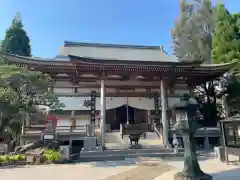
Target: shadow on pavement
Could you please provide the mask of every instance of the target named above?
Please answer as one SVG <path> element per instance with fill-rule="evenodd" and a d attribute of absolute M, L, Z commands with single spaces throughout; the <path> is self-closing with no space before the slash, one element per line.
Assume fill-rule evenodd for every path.
<path fill-rule="evenodd" d="M 175 161 L 183 162 L 184 158 L 182 153 L 178 153 L 180 154 L 175 154 L 171 156 L 161 157 L 142 157 L 140 156 L 136 158 L 127 158 L 123 160 L 102 161 L 98 161 L 90 162 L 91 165 L 95 167 L 109 167 L 128 166 L 133 166 L 142 162 L 152 162 L 156 164 L 162 164 L 167 163 L 172 161 L 177 162 Z M 198 159 L 199 161 L 203 161 L 215 158 L 213 154 L 214 153 L 206 153 L 204 154 L 200 154 L 198 155 Z"/>
<path fill-rule="evenodd" d="M 238 168 L 234 169 L 225 171 L 222 171 L 215 173 L 210 174 L 214 177 L 214 180 L 240 180 L 240 168 Z"/>

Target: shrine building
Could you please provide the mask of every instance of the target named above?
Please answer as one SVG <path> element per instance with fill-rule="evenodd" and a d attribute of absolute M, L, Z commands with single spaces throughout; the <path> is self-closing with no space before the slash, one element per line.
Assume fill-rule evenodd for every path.
<path fill-rule="evenodd" d="M 87 125 L 91 124 L 94 125 L 94 136 L 98 136 L 102 145 L 107 145 L 112 143 L 109 139 L 113 133 L 116 141 L 123 138 L 122 126 L 131 126 L 144 124 L 149 126 L 147 131 L 157 134 L 159 142 L 167 146 L 172 138 L 172 127 L 176 122 L 176 115 L 172 107 L 179 101 L 181 96 L 185 93 L 191 94 L 193 87 L 219 77 L 229 70 L 232 66 L 232 63 L 213 65 L 188 62 L 180 62 L 175 58 L 167 54 L 161 46 L 120 45 L 93 43 L 65 42 L 60 49 L 59 53 L 55 58 L 49 59 L 30 57 L 25 57 L 9 54 L 3 54 L 4 59 L 10 64 L 16 64 L 27 67 L 29 71 L 40 71 L 51 76 L 55 83 L 51 89 L 65 106 L 60 113 L 52 112 L 52 114 L 57 116 L 55 128 L 59 133 L 59 137 L 67 144 L 81 143 L 83 138 L 86 134 Z M 25 130 L 22 135 L 26 142 L 37 140 L 44 129 L 44 117 L 29 121 L 24 124 Z M 207 129 L 209 124 L 215 125 L 216 129 L 217 122 L 208 123 L 212 120 L 202 120 L 202 123 Z M 157 130 L 154 124 L 158 120 L 161 128 Z M 212 136 L 220 136 L 217 129 Z M 119 135 L 119 139 L 115 137 Z"/>

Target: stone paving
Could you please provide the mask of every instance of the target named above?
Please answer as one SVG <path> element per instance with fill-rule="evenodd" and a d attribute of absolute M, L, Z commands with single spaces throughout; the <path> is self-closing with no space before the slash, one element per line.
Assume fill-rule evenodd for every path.
<path fill-rule="evenodd" d="M 169 165 L 162 161 L 155 161 L 143 160 L 139 160 L 138 164 L 137 162 L 137 167 L 132 169 L 109 177 L 102 180 L 105 180 L 145 180 L 151 180 L 161 175 L 162 174 L 167 172 L 171 170 L 172 168 L 173 167 Z"/>
<path fill-rule="evenodd" d="M 52 165 L 46 165 L 30 166 L 18 168 L 0 169 L 0 180 L 80 180 L 78 179 L 87 180 L 98 180 L 103 179 L 108 177 L 136 167 L 136 162 L 128 160 L 130 161 L 108 162 L 83 163 L 76 164 Z"/>
<path fill-rule="evenodd" d="M 213 176 L 213 180 L 240 180 L 240 166 L 234 165 L 227 165 L 224 163 L 223 163 L 216 159 L 210 159 L 208 160 L 200 161 L 200 164 L 199 162 L 201 168 L 204 172 L 212 175 Z M 155 180 L 169 180 L 173 179 L 174 174 L 182 170 L 183 166 L 183 162 L 179 161 L 175 161 L 168 163 L 175 167 L 176 168 L 154 179 Z"/>
<path fill-rule="evenodd" d="M 124 175 L 124 173 L 128 175 L 132 171 L 134 175 L 144 171 L 145 179 L 143 175 L 140 180 L 148 180 L 151 178 L 154 180 L 172 180 L 175 173 L 182 170 L 183 164 L 183 160 L 180 159 L 176 160 L 171 159 L 167 161 L 170 166 L 175 167 L 171 169 L 165 169 L 162 173 L 160 169 L 158 169 L 150 176 L 146 176 L 147 174 L 151 174 L 150 170 L 154 169 L 151 165 L 153 161 L 160 161 L 161 166 L 166 163 L 158 159 L 151 159 L 147 158 L 143 159 L 135 158 L 133 159 L 129 159 L 122 161 L 95 162 L 89 163 L 70 164 L 62 165 L 45 165 L 22 167 L 16 168 L 0 169 L 0 180 L 49 180 L 53 179 L 60 180 L 77 180 L 81 179 L 86 180 L 104 180 L 113 179 L 117 180 L 125 180 L 128 176 L 123 177 L 122 179 L 118 176 L 118 179 L 114 178 L 121 174 Z M 209 159 L 205 160 L 200 160 L 200 166 L 204 172 L 212 174 L 215 180 L 240 180 L 240 166 L 232 165 L 228 165 L 222 163 L 215 159 Z M 140 164 L 141 168 L 137 169 Z M 134 180 L 133 178 L 130 180 Z"/>

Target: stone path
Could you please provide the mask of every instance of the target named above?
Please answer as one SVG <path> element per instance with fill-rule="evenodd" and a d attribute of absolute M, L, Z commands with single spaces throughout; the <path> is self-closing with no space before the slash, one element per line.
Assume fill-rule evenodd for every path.
<path fill-rule="evenodd" d="M 183 166 L 183 160 L 181 159 L 176 160 L 172 159 L 167 160 L 168 164 L 160 159 L 156 158 L 135 158 L 122 161 L 112 161 L 102 162 L 82 163 L 77 164 L 55 165 L 49 165 L 29 166 L 25 167 L 17 168 L 0 169 L 0 180 L 48 180 L 52 179 L 61 180 L 77 180 L 81 179 L 86 180 L 152 180 L 173 180 L 173 175 L 177 172 L 182 170 Z M 240 180 L 240 166 L 228 165 L 222 163 L 215 159 L 204 159 L 206 160 L 201 160 L 200 165 L 204 172 L 209 173 L 213 175 L 213 180 Z"/>
<path fill-rule="evenodd" d="M 85 163 L 77 164 L 55 165 L 47 165 L 31 166 L 19 168 L 5 169 L 0 169 L 0 180 L 53 180 L 51 179 L 58 180 L 77 180 L 81 179 L 86 180 L 99 180 L 131 169 L 136 167 L 136 165 L 132 163 L 122 162 L 98 162 L 94 163 Z"/>
<path fill-rule="evenodd" d="M 223 163 L 216 159 L 210 159 L 208 160 L 200 161 L 200 166 L 203 171 L 213 176 L 213 180 L 240 180 L 240 166 L 231 165 L 227 165 Z M 173 161 L 168 164 L 170 164 L 176 168 L 154 179 L 155 180 L 172 180 L 175 173 L 176 173 L 182 170 L 183 164 L 183 162 L 181 161 Z"/>
<path fill-rule="evenodd" d="M 143 180 L 151 180 L 161 175 L 162 174 L 167 172 L 171 170 L 172 168 L 171 166 L 166 164 L 167 163 L 156 161 L 141 161 L 143 162 L 139 162 L 137 167 L 127 171 L 111 176 L 104 179 L 103 180 Z"/>

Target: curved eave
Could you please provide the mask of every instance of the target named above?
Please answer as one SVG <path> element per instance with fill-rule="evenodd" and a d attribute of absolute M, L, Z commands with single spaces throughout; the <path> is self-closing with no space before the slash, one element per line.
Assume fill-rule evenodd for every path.
<path fill-rule="evenodd" d="M 39 65 L 52 65 L 56 66 L 67 65 L 71 66 L 74 64 L 96 65 L 120 65 L 127 66 L 132 65 L 141 66 L 145 66 L 166 67 L 190 67 L 199 66 L 199 63 L 177 62 L 168 62 L 140 61 L 130 61 L 123 60 L 125 61 L 117 60 L 113 60 L 107 59 L 109 60 L 100 59 L 85 57 L 81 57 L 69 55 L 70 61 L 63 60 L 53 59 L 44 59 L 29 57 L 21 56 L 5 53 L 3 53 L 2 56 L 4 58 L 9 62 L 17 64 L 30 64 Z"/>
<path fill-rule="evenodd" d="M 66 61 L 55 59 L 41 59 L 30 57 L 20 56 L 6 53 L 2 53 L 2 57 L 8 62 L 14 64 L 37 65 L 45 65 L 62 66 L 72 66 L 72 63 L 70 61 Z"/>
<path fill-rule="evenodd" d="M 2 57 L 10 63 L 13 64 L 17 64 L 26 65 L 30 67 L 32 66 L 38 70 L 46 68 L 54 69 L 58 69 L 58 71 L 62 71 L 74 69 L 78 68 L 80 70 L 92 71 L 96 71 L 100 70 L 101 71 L 105 70 L 116 71 L 124 71 L 131 72 L 136 71 L 145 72 L 143 71 L 152 72 L 169 72 L 173 71 L 180 72 L 187 72 L 195 74 L 208 74 L 216 76 L 220 76 L 226 72 L 234 66 L 240 60 L 236 60 L 229 63 L 209 65 L 203 64 L 202 65 L 193 63 L 185 62 L 157 62 L 135 61 L 130 61 L 110 60 L 96 59 L 85 57 L 81 57 L 69 55 L 70 60 L 66 61 L 55 59 L 46 60 L 29 57 L 26 57 L 4 53 L 3 52 Z"/>
<path fill-rule="evenodd" d="M 170 67 L 190 67 L 197 66 L 201 65 L 199 63 L 183 62 L 176 62 L 172 61 L 168 62 L 164 61 L 141 61 L 123 60 L 107 59 L 103 59 L 87 57 L 83 57 L 71 55 L 68 55 L 71 61 L 75 63 L 87 64 L 92 65 L 120 65 L 127 66 L 131 65 L 144 66 L 152 66 L 165 67 L 163 66 Z"/>
<path fill-rule="evenodd" d="M 227 63 L 215 64 L 201 64 L 200 66 L 196 67 L 195 66 L 195 70 L 196 70 L 203 71 L 201 70 L 210 71 L 225 71 L 225 72 L 232 68 L 238 63 L 240 62 L 239 60 L 234 60 L 232 61 Z"/>

